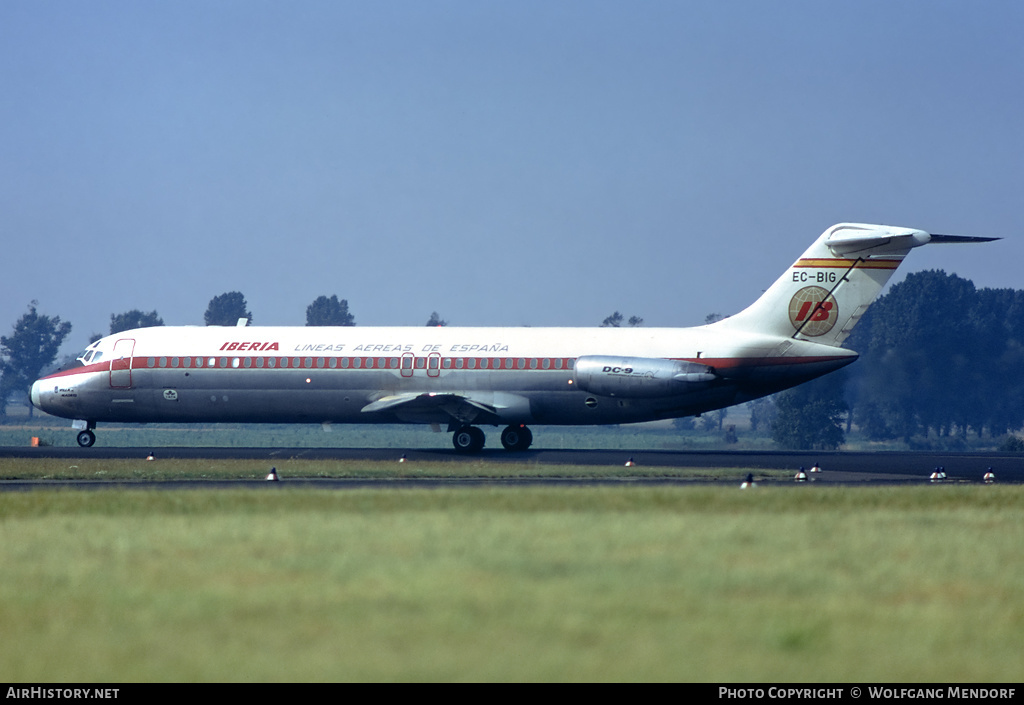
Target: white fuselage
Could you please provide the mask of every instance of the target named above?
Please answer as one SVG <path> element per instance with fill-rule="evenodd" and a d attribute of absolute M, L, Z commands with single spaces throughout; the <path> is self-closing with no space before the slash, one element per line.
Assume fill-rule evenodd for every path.
<path fill-rule="evenodd" d="M 582 328 L 156 327 L 125 332 L 99 340 L 83 365 L 45 377 L 32 385 L 33 404 L 50 414 L 89 421 L 185 422 L 190 421 L 371 423 L 375 422 L 597 424 L 632 422 L 690 415 L 746 401 L 797 384 L 852 362 L 857 355 L 844 349 L 781 337 L 722 330 L 706 326 L 688 329 L 620 328 Z M 648 393 L 633 391 L 655 377 L 635 362 L 685 361 L 711 370 L 696 382 L 668 382 Z M 625 360 L 606 374 L 624 376 L 620 368 L 633 370 L 634 386 L 615 387 L 577 378 L 577 361 L 592 355 Z"/>

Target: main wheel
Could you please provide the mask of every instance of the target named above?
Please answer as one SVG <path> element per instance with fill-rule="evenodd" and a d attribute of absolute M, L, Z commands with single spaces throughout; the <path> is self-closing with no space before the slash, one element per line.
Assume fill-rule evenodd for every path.
<path fill-rule="evenodd" d="M 95 434 L 90 430 L 86 430 L 80 432 L 77 436 L 77 442 L 82 447 L 90 447 L 96 442 Z"/>
<path fill-rule="evenodd" d="M 459 452 L 464 453 L 475 453 L 480 451 L 484 447 L 485 441 L 485 435 L 483 431 L 477 427 L 467 425 L 462 427 L 455 431 L 452 438 L 454 448 Z"/>
<path fill-rule="evenodd" d="M 521 424 L 519 425 L 510 425 L 504 429 L 501 435 L 501 442 L 505 449 L 509 451 L 526 451 L 532 443 L 532 433 L 527 426 Z"/>

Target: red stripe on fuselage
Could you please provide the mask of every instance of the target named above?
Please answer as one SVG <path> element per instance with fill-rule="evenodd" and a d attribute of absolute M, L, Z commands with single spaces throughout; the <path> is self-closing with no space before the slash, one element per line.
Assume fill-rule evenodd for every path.
<path fill-rule="evenodd" d="M 455 367 L 454 360 L 466 360 L 470 358 L 447 358 L 453 361 L 450 367 L 442 368 L 446 372 L 508 371 L 521 372 L 572 372 L 569 362 L 575 363 L 575 358 L 472 358 L 478 362 L 475 368 Z M 201 366 L 148 366 L 148 356 L 131 358 L 131 369 L 134 373 L 149 370 L 185 370 L 199 372 L 209 370 L 229 372 L 237 370 L 254 371 L 294 370 L 298 369 L 339 372 L 377 370 L 399 370 L 398 366 L 367 366 L 367 360 L 377 360 L 378 356 L 371 358 L 361 358 L 361 367 L 342 367 L 338 356 L 336 367 L 329 367 L 325 361 L 323 368 L 315 365 L 308 367 L 301 363 L 297 367 L 290 364 L 286 367 L 258 367 L 254 364 L 248 367 L 240 364 L 237 368 L 229 363 L 225 367 L 205 365 Z M 831 356 L 792 357 L 686 358 L 667 358 L 672 360 L 685 361 L 720 369 L 734 369 L 749 366 L 786 366 L 834 361 L 848 359 L 845 355 Z M 39 379 L 46 380 L 82 374 L 99 373 L 110 373 L 110 361 L 99 362 L 56 372 Z M 563 365 L 560 369 L 551 364 L 545 370 L 540 361 L 560 359 Z M 525 360 L 524 368 L 514 364 L 511 368 L 504 364 L 505 359 Z M 178 359 L 202 357 L 205 361 L 211 356 L 178 356 Z M 537 360 L 536 368 L 531 366 L 532 360 Z M 501 362 L 500 366 L 494 364 L 494 360 Z M 273 356 L 276 360 L 285 356 Z"/>
<path fill-rule="evenodd" d="M 98 363 L 57 371 L 39 379 L 44 380 L 59 378 L 72 375 L 94 373 L 98 372 L 109 373 L 109 361 Z"/>

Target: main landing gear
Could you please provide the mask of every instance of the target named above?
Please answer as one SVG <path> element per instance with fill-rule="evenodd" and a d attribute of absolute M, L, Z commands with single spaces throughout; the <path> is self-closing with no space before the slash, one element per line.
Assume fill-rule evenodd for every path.
<path fill-rule="evenodd" d="M 455 431 L 452 438 L 454 448 L 461 453 L 470 454 L 479 452 L 483 449 L 485 442 L 485 434 L 479 427 L 464 425 Z M 520 424 L 507 426 L 501 433 L 501 441 L 504 448 L 509 451 L 526 451 L 532 443 L 532 433 L 527 426 Z"/>
<path fill-rule="evenodd" d="M 504 448 L 509 451 L 524 451 L 528 449 L 532 442 L 532 433 L 528 427 L 522 424 L 510 425 L 503 430 L 501 434 L 501 442 Z"/>
<path fill-rule="evenodd" d="M 485 434 L 480 428 L 466 425 L 461 427 L 454 432 L 452 439 L 455 450 L 461 453 L 469 454 L 479 452 L 484 447 L 485 441 Z"/>

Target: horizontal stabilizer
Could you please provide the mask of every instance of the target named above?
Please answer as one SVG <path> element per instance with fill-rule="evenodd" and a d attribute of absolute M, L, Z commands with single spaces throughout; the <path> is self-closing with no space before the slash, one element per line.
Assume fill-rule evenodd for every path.
<path fill-rule="evenodd" d="M 975 243 L 995 241 L 1002 238 L 930 234 L 923 231 L 885 226 L 868 226 L 857 224 L 847 224 L 834 229 L 824 242 L 835 255 L 887 256 L 904 254 L 913 248 L 930 243 Z"/>
<path fill-rule="evenodd" d="M 854 224 L 834 228 L 823 243 L 836 255 L 884 256 L 891 255 L 902 256 L 911 249 L 929 243 L 929 236 L 926 232 L 902 228 L 893 228 Z"/>
<path fill-rule="evenodd" d="M 935 243 L 974 243 L 995 241 L 1003 238 L 996 237 L 965 236 L 951 235 L 931 234 L 931 238 L 930 242 Z"/>

